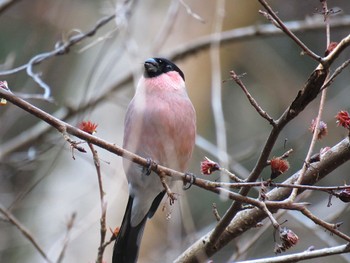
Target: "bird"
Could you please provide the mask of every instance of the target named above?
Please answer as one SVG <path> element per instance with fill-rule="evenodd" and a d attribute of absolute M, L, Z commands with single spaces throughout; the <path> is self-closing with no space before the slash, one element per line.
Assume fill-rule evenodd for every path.
<path fill-rule="evenodd" d="M 194 149 L 196 132 L 196 112 L 187 92 L 184 73 L 170 60 L 163 58 L 156 57 L 145 60 L 143 74 L 140 78 L 134 95 L 127 108 L 124 123 L 124 129 L 123 148 L 157 164 L 183 172 L 187 169 Z M 124 216 L 114 245 L 112 263 L 130 263 L 137 262 L 140 245 L 146 221 L 154 215 L 166 192 L 157 174 L 148 167 L 148 169 L 123 158 L 123 166 L 128 182 L 129 196 Z M 167 177 L 166 184 L 171 185 L 172 179 Z"/>

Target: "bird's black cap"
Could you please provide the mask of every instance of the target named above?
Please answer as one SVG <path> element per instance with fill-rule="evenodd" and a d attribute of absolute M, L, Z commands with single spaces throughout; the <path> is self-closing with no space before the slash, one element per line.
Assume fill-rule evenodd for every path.
<path fill-rule="evenodd" d="M 184 74 L 174 63 L 167 59 L 163 58 L 148 58 L 144 63 L 145 70 L 144 72 L 144 76 L 145 78 L 149 78 L 156 77 L 164 73 L 172 71 L 177 71 L 183 79 L 184 81 L 185 79 Z"/>

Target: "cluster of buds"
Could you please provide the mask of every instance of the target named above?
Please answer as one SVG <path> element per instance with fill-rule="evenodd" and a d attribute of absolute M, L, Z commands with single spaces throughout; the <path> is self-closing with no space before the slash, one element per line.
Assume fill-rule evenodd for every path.
<path fill-rule="evenodd" d="M 331 42 L 325 51 L 325 56 L 327 56 L 337 47 L 338 43 L 336 42 Z"/>
<path fill-rule="evenodd" d="M 350 202 L 350 185 L 349 188 L 344 189 L 339 192 L 337 196 L 340 200 L 346 203 Z"/>
<path fill-rule="evenodd" d="M 205 160 L 201 162 L 201 173 L 205 175 L 209 175 L 216 171 L 220 170 L 221 167 L 220 166 L 218 163 L 213 161 L 206 157 L 205 156 Z"/>
<path fill-rule="evenodd" d="M 278 244 L 276 243 L 274 251 L 276 254 L 281 253 L 292 247 L 296 245 L 299 239 L 299 237 L 291 230 L 285 227 L 280 230 L 279 236 L 282 243 L 280 244 Z"/>
<path fill-rule="evenodd" d="M 346 111 L 341 111 L 334 117 L 338 120 L 336 122 L 338 126 L 341 126 L 347 129 L 350 129 L 350 116 L 348 112 Z"/>
<path fill-rule="evenodd" d="M 86 132 L 92 135 L 93 134 L 97 132 L 96 129 L 98 125 L 94 123 L 93 123 L 90 121 L 82 121 L 78 126 L 78 128 L 85 132 Z"/>
<path fill-rule="evenodd" d="M 317 139 L 319 140 L 321 139 L 328 134 L 327 124 L 321 120 L 320 120 L 318 124 L 317 133 Z M 315 132 L 317 120 L 315 119 L 313 119 L 309 128 L 309 130 L 313 133 Z"/>
<path fill-rule="evenodd" d="M 280 175 L 286 172 L 290 167 L 289 162 L 286 160 L 280 157 L 275 157 L 270 160 L 271 174 L 271 179 L 274 179 Z"/>

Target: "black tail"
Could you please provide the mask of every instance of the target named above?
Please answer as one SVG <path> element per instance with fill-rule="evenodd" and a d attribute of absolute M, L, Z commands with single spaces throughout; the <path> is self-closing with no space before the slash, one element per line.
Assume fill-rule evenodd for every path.
<path fill-rule="evenodd" d="M 133 197 L 129 196 L 128 202 L 122 223 L 121 227 L 118 234 L 114 245 L 112 263 L 133 263 L 137 262 L 138 254 L 141 241 L 147 217 L 152 217 L 159 205 L 165 193 L 166 192 L 161 192 L 155 199 L 152 204 L 150 210 L 138 225 L 134 227 L 131 226 L 131 213 L 133 201 Z"/>
<path fill-rule="evenodd" d="M 130 195 L 128 202 L 120 230 L 119 230 L 114 247 L 112 263 L 133 263 L 137 261 L 138 254 L 141 238 L 147 218 L 147 214 L 143 219 L 136 227 L 132 227 L 130 223 L 131 221 L 131 214 L 133 199 Z"/>

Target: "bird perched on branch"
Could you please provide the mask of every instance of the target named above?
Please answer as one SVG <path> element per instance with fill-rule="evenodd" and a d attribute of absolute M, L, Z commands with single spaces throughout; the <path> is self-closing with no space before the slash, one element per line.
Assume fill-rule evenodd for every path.
<path fill-rule="evenodd" d="M 123 147 L 128 150 L 156 163 L 182 172 L 186 170 L 191 157 L 195 141 L 196 125 L 195 110 L 187 94 L 184 74 L 175 64 L 165 58 L 149 58 L 144 63 L 144 73 L 140 79 L 134 96 L 127 109 L 125 120 Z M 123 220 L 114 247 L 112 263 L 132 263 L 137 261 L 139 249 L 146 221 L 154 215 L 166 191 L 157 174 L 148 169 L 124 159 L 123 166 L 129 183 L 129 197 Z M 169 176 L 167 180 L 171 180 Z"/>

